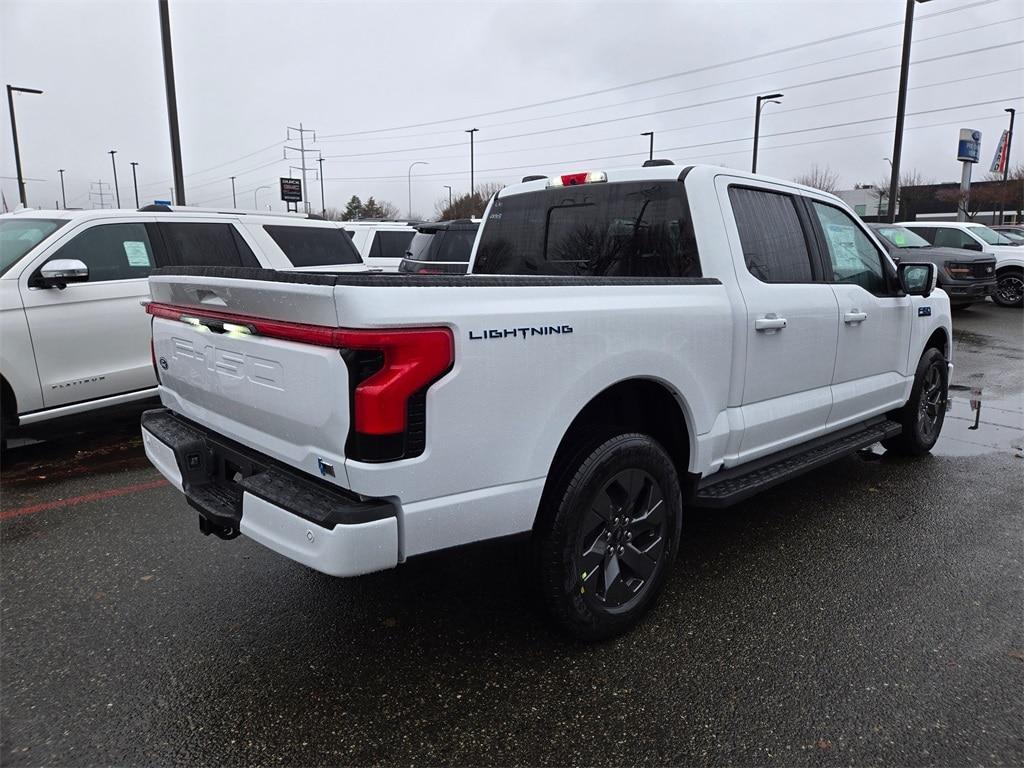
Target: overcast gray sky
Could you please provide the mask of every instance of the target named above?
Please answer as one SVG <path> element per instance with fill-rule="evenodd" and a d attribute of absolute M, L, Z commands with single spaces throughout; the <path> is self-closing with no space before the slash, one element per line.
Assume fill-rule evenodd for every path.
<path fill-rule="evenodd" d="M 273 186 L 260 192 L 260 206 L 280 208 L 276 180 L 300 162 L 283 158 L 287 125 L 314 128 L 324 158 L 326 205 L 341 207 L 352 194 L 389 200 L 406 211 L 408 165 L 423 160 L 413 171 L 413 209 L 430 216 L 447 183 L 460 192 L 469 188 L 468 128 L 476 127 L 476 182 L 517 182 L 522 175 L 629 166 L 646 159 L 648 140 L 639 133 L 655 130 L 655 156 L 749 168 L 754 94 L 783 91 L 783 104 L 764 107 L 758 171 L 789 179 L 816 164 L 838 171 L 843 188 L 886 177 L 892 142 L 904 4 L 901 0 L 764 0 L 656 3 L 638 2 L 246 2 L 170 0 L 186 190 L 189 205 L 231 206 L 230 176 L 235 175 L 239 207 L 252 208 L 256 186 Z M 109 151 L 116 148 L 122 206 L 133 205 L 130 161 L 137 161 L 141 201 L 169 198 L 171 170 L 156 1 L 0 0 L 0 82 L 43 89 L 43 96 L 16 94 L 16 110 L 30 206 L 51 207 L 60 196 L 58 168 L 65 168 L 69 207 L 93 207 L 89 182 L 113 182 Z M 960 126 L 983 131 L 981 175 L 987 170 L 1000 132 L 1008 125 L 1004 107 L 1024 108 L 1024 1 L 933 0 L 917 7 L 903 165 L 936 182 L 960 178 L 954 151 Z M 0 127 L 0 185 L 11 208 L 18 200 L 7 108 Z M 320 189 L 311 172 L 309 200 L 319 210 Z M 1014 158 L 1024 158 L 1024 141 L 1017 139 Z"/>

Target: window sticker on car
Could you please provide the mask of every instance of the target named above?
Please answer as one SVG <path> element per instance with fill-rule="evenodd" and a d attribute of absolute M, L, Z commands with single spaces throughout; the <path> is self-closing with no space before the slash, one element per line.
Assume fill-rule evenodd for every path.
<path fill-rule="evenodd" d="M 129 266 L 136 267 L 148 267 L 152 266 L 149 254 L 145 243 L 140 241 L 124 241 L 123 245 Z"/>
<path fill-rule="evenodd" d="M 833 261 L 837 274 L 843 275 L 857 273 L 863 271 L 864 264 L 858 253 L 855 240 L 853 227 L 828 222 L 825 226 L 825 233 L 829 241 L 830 249 L 833 255 Z"/>

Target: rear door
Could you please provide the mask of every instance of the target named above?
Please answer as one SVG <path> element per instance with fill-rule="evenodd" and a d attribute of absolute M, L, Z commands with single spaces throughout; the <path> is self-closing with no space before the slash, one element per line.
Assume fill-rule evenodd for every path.
<path fill-rule="evenodd" d="M 838 348 L 832 384 L 833 407 L 828 420 L 829 426 L 837 428 L 901 406 L 907 397 L 906 369 L 910 340 L 912 303 L 910 297 L 900 295 L 891 263 L 854 218 L 842 208 L 824 201 L 806 199 L 817 240 L 839 308 L 838 331 Z"/>
<path fill-rule="evenodd" d="M 74 229 L 53 244 L 18 280 L 35 354 L 45 409 L 144 389 L 156 386 L 149 350 L 149 320 L 139 302 L 148 296 L 147 276 L 158 265 L 145 218 L 134 216 L 122 219 L 108 218 Z M 88 282 L 68 284 L 64 289 L 38 287 L 36 279 L 43 264 L 52 259 L 77 259 L 89 268 Z"/>
<path fill-rule="evenodd" d="M 743 462 L 809 439 L 824 431 L 831 406 L 831 387 L 837 343 L 838 304 L 834 293 L 823 277 L 812 250 L 810 226 L 805 211 L 792 191 L 781 185 L 749 186 L 749 182 L 719 177 L 718 190 L 733 254 L 737 279 L 746 305 L 747 347 L 742 403 L 743 431 L 739 454 Z"/>

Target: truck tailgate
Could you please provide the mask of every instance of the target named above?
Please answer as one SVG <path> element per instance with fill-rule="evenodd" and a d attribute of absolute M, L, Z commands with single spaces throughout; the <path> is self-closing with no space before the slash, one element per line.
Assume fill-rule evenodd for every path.
<path fill-rule="evenodd" d="M 339 349 L 260 335 L 244 319 L 280 321 L 299 327 L 335 328 L 338 322 L 331 277 L 306 274 L 292 282 L 177 275 L 151 278 L 154 356 L 157 365 L 164 404 L 183 416 L 290 465 L 334 482 L 344 483 L 344 448 L 349 429 L 348 371 Z M 324 463 L 337 468 L 335 477 L 324 471 Z"/>

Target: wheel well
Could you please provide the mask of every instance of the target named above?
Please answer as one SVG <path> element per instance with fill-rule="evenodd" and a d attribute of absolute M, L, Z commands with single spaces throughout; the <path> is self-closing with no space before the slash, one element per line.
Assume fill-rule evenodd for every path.
<path fill-rule="evenodd" d="M 618 383 L 604 390 L 593 398 L 573 420 L 559 444 L 548 475 L 551 479 L 559 463 L 569 457 L 582 441 L 595 434 L 633 431 L 650 435 L 664 447 L 674 464 L 681 483 L 687 483 L 690 446 L 688 428 L 683 410 L 678 400 L 663 384 L 647 379 L 630 379 Z"/>
<path fill-rule="evenodd" d="M 4 377 L 0 374 L 0 420 L 2 420 L 3 424 L 12 426 L 17 423 L 17 407 L 16 398 L 13 389 Z"/>
<path fill-rule="evenodd" d="M 924 349 L 934 348 L 940 351 L 948 361 L 949 358 L 949 349 L 948 345 L 949 341 L 945 329 L 939 328 L 932 333 L 925 345 Z"/>

